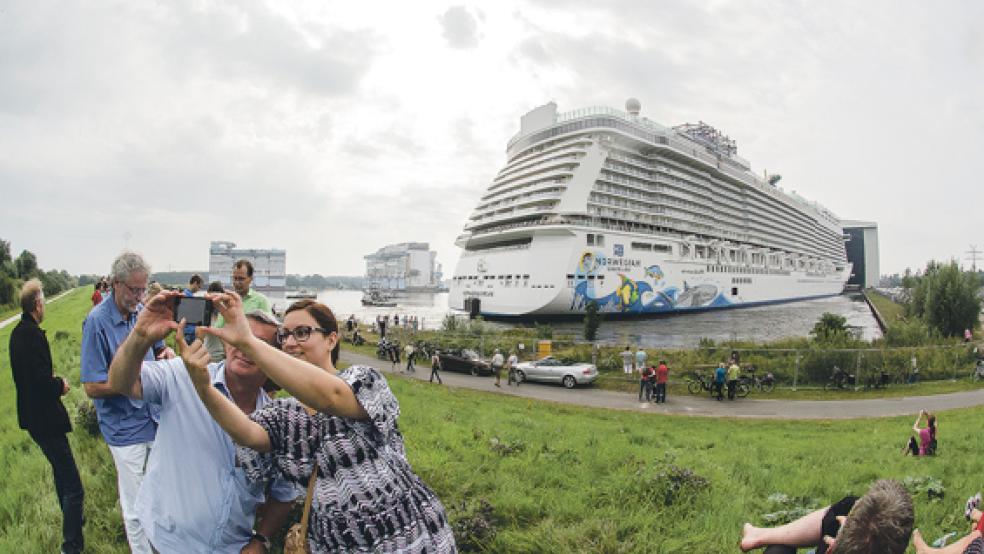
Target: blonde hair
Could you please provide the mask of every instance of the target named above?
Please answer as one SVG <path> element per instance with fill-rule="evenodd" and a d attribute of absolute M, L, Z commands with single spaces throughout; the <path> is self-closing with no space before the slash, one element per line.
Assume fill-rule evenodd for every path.
<path fill-rule="evenodd" d="M 37 278 L 32 278 L 23 284 L 20 294 L 20 304 L 23 312 L 30 313 L 34 311 L 37 300 L 43 296 L 42 282 Z"/>

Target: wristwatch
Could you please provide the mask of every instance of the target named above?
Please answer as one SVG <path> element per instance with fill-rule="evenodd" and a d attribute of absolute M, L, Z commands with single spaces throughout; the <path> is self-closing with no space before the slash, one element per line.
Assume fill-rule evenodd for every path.
<path fill-rule="evenodd" d="M 251 534 L 251 539 L 254 539 L 260 542 L 265 548 L 268 552 L 271 548 L 272 544 L 269 538 L 254 529 Z"/>

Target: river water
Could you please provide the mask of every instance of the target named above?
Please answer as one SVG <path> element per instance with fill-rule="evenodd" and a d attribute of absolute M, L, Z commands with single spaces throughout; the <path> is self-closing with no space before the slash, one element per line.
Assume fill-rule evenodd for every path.
<path fill-rule="evenodd" d="M 806 337 L 823 313 L 829 312 L 846 317 L 849 326 L 855 328 L 866 341 L 882 336 L 870 310 L 859 292 L 827 298 L 747 308 L 723 310 L 641 319 L 603 321 L 599 329 L 599 339 L 604 342 L 622 344 L 629 342 L 647 347 L 689 347 L 697 345 L 702 336 L 717 342 L 728 340 L 744 340 L 766 342 L 788 337 Z M 437 329 L 448 312 L 448 293 L 425 293 L 415 294 L 399 299 L 397 307 L 366 307 L 361 305 L 362 291 L 342 290 L 323 290 L 318 293 L 318 300 L 331 308 L 341 321 L 353 313 L 360 322 L 368 324 L 379 315 L 417 316 L 426 329 Z M 549 323 L 557 333 L 581 336 L 583 325 L 580 321 L 554 321 Z M 271 301 L 279 311 L 293 301 L 270 296 Z M 521 325 L 516 323 L 491 322 L 496 327 L 509 327 Z"/>

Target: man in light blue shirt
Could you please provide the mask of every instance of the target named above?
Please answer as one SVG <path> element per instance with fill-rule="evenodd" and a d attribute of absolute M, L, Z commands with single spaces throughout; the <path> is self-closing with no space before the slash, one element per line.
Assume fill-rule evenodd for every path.
<path fill-rule="evenodd" d="M 249 485 L 241 469 L 235 466 L 235 445 L 209 414 L 197 395 L 182 359 L 144 362 L 139 354 L 146 345 L 178 328 L 172 320 L 173 297 L 181 293 L 167 291 L 150 301 L 114 360 L 110 372 L 110 385 L 117 391 L 161 407 L 160 424 L 146 474 L 137 496 L 136 513 L 154 548 L 162 554 L 179 553 L 264 553 L 269 547 L 268 537 L 276 533 L 284 524 L 297 490 L 285 481 L 275 481 L 270 488 L 271 499 L 265 499 L 263 484 Z M 233 347 L 226 346 L 226 362 L 209 365 L 213 385 L 248 414 L 272 401 L 261 387 L 267 378 L 254 363 Z M 271 344 L 275 342 L 277 323 L 269 314 L 257 311 L 247 315 L 254 335 Z M 259 504 L 264 504 L 261 520 L 254 531 L 254 521 Z"/>
<path fill-rule="evenodd" d="M 85 393 L 93 400 L 97 413 L 100 430 L 110 450 L 116 470 L 120 503 L 128 542 L 133 554 L 150 554 L 150 547 L 135 515 L 133 506 L 153 443 L 157 427 L 155 411 L 143 402 L 121 396 L 107 385 L 110 364 L 119 346 L 130 333 L 143 306 L 141 302 L 147 290 L 150 268 L 140 255 L 125 251 L 115 259 L 111 267 L 112 292 L 105 300 L 91 310 L 84 323 L 81 350 L 81 379 Z M 144 359 L 153 361 L 156 354 L 163 357 L 174 356 L 162 341 L 149 343 L 139 354 Z"/>

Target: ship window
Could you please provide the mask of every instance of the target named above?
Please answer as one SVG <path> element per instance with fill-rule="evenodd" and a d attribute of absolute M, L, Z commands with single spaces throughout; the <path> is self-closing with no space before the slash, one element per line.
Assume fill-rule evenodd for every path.
<path fill-rule="evenodd" d="M 635 242 L 631 242 L 631 246 L 633 250 L 652 251 L 653 245 L 649 243 Z"/>
<path fill-rule="evenodd" d="M 588 275 L 587 278 L 589 280 L 594 280 L 595 278 L 595 276 L 593 275 Z"/>
<path fill-rule="evenodd" d="M 597 235 L 596 236 L 596 245 L 599 246 L 604 246 L 604 236 L 600 234 L 599 234 Z"/>
<path fill-rule="evenodd" d="M 574 274 L 567 274 L 567 279 L 574 279 Z"/>
<path fill-rule="evenodd" d="M 657 244 L 652 244 L 652 251 L 659 252 L 670 253 L 673 251 L 669 245 Z"/>
<path fill-rule="evenodd" d="M 594 245 L 595 243 L 595 236 L 592 232 L 587 234 L 586 244 L 589 245 Z"/>
<path fill-rule="evenodd" d="M 736 287 L 732 287 L 731 291 L 731 295 L 733 296 L 737 296 L 738 294 L 738 288 Z"/>

